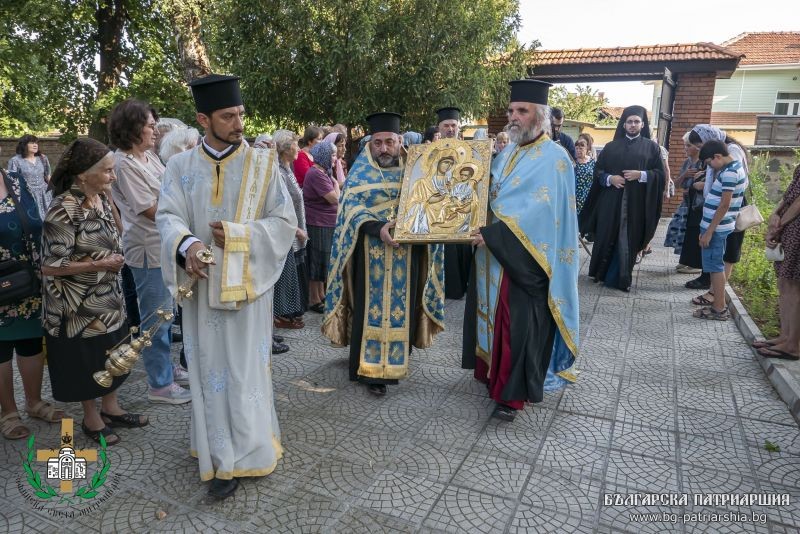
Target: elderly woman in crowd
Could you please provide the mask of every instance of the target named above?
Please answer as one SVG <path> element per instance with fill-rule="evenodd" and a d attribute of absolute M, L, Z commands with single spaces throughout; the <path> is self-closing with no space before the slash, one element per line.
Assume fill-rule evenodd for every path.
<path fill-rule="evenodd" d="M 147 103 L 131 99 L 118 104 L 111 113 L 108 122 L 110 140 L 118 148 L 115 154 L 115 171 L 117 179 L 112 186 L 114 200 L 119 208 L 124 228 L 122 236 L 125 264 L 130 268 L 135 282 L 142 328 L 147 329 L 158 320 L 157 309 L 173 309 L 173 300 L 163 281 L 160 262 L 160 236 L 154 223 L 164 166 L 153 151 L 157 135 L 156 122 Z M 188 374 L 186 370 L 172 363 L 170 329 L 172 324 L 164 322 L 152 338 L 152 345 L 146 348 L 142 355 L 150 389 L 148 397 L 152 403 L 182 404 L 191 401 L 191 393 L 177 383 L 188 384 Z"/>
<path fill-rule="evenodd" d="M 64 402 L 81 402 L 85 414 L 81 426 L 84 433 L 98 444 L 101 434 L 109 446 L 121 440 L 110 426 L 139 427 L 149 424 L 147 417 L 125 411 L 119 406 L 116 391 L 128 375 L 116 376 L 109 388 L 101 386 L 93 380 L 93 373 L 104 369 L 107 351 L 128 335 L 118 274 L 124 264 L 118 226 L 109 195 L 111 183 L 115 180 L 115 158 L 105 145 L 92 139 L 80 138 L 72 143 L 63 154 L 54 172 L 50 183 L 55 197 L 45 218 L 42 240 L 42 271 L 44 286 L 44 325 L 48 354 L 48 367 L 54 399 Z M 96 400 L 101 397 L 101 410 L 97 411 Z"/>
<path fill-rule="evenodd" d="M 303 188 L 303 196 L 309 240 L 310 244 L 308 250 L 309 290 L 310 309 L 318 313 L 324 313 L 325 285 L 334 229 L 335 228 L 340 192 L 339 183 L 332 177 L 332 169 L 336 148 L 333 144 L 324 142 L 314 146 L 311 152 L 315 162 L 306 175 L 306 181 Z"/>
<path fill-rule="evenodd" d="M 800 360 L 800 165 L 794 169 L 793 179 L 775 210 L 769 217 L 766 241 L 768 247 L 773 248 L 780 246 L 783 253 L 783 260 L 775 262 L 775 267 L 778 283 L 781 331 L 778 337 L 754 345 L 761 356 L 781 359 Z M 797 137 L 800 142 L 800 123 L 797 123 Z"/>
<path fill-rule="evenodd" d="M 576 159 L 574 164 L 576 183 L 576 205 L 578 216 L 582 210 L 592 185 L 595 162 L 595 152 L 593 146 L 593 137 L 587 133 L 581 133 L 576 140 L 575 145 Z"/>
<path fill-rule="evenodd" d="M 337 131 L 333 131 L 324 138 L 322 142 L 329 142 L 334 144 L 336 148 L 336 152 L 334 156 L 333 171 L 333 176 L 337 181 L 341 189 L 344 184 L 347 174 L 347 162 L 345 161 L 346 143 L 346 137 Z"/>
<path fill-rule="evenodd" d="M 306 242 L 308 238 L 306 231 L 305 213 L 303 201 L 303 192 L 300 188 L 292 171 L 292 165 L 297 157 L 299 150 L 297 141 L 298 137 L 292 132 L 287 130 L 279 130 L 274 133 L 273 139 L 280 161 L 280 174 L 292 199 L 298 223 L 292 248 L 289 252 L 282 272 L 275 286 L 274 305 L 275 327 L 280 328 L 304 328 L 303 315 L 308 300 L 304 303 L 302 285 L 308 283 L 304 268 L 305 264 L 304 258 Z"/>
<path fill-rule="evenodd" d="M 293 170 L 298 183 L 302 189 L 304 183 L 305 175 L 311 167 L 314 161 L 310 151 L 316 144 L 322 140 L 323 136 L 323 132 L 322 128 L 315 126 L 309 126 L 305 129 L 303 137 L 299 141 L 300 151 L 297 158 L 294 163 Z"/>
<path fill-rule="evenodd" d="M 508 133 L 505 131 L 501 131 L 496 135 L 495 148 L 495 154 L 499 154 L 508 144 L 510 140 Z"/>
<path fill-rule="evenodd" d="M 188 127 L 184 122 L 178 119 L 162 117 L 163 118 L 158 118 L 156 126 L 157 132 L 154 149 L 153 152 L 160 156 L 161 152 L 161 144 L 166 136 L 166 135 L 175 130 L 187 129 Z M 166 165 L 166 160 L 162 158 L 162 162 Z"/>
<path fill-rule="evenodd" d="M 699 160 L 699 148 L 689 141 L 690 132 L 686 132 L 683 138 L 685 152 L 687 157 L 683 163 L 677 181 L 678 186 L 684 190 L 683 198 L 668 227 L 664 246 L 673 248 L 675 254 L 679 255 L 679 263 L 675 270 L 682 274 L 694 274 L 702 272 L 701 251 L 699 244 L 699 226 L 702 215 L 702 209 L 704 201 L 703 192 L 705 172 L 697 178 L 698 172 L 702 164 Z M 692 232 L 687 232 L 691 220 Z M 686 240 L 687 234 L 691 239 Z"/>
<path fill-rule="evenodd" d="M 187 127 L 174 129 L 160 138 L 159 147 L 159 156 L 162 162 L 166 165 L 167 161 L 173 156 L 177 154 L 196 147 L 200 138 L 198 130 L 194 128 Z"/>
<path fill-rule="evenodd" d="M 13 353 L 17 353 L 17 363 L 26 397 L 26 411 L 29 417 L 36 418 L 52 423 L 59 422 L 65 413 L 41 398 L 44 358 L 42 342 L 43 332 L 41 325 L 41 295 L 38 286 L 31 286 L 29 293 L 10 300 L 4 298 L 0 307 L 0 429 L 5 439 L 21 439 L 30 436 L 30 429 L 21 421 L 15 399 L 12 363 Z M 25 265 L 30 273 L 38 277 L 42 221 L 38 215 L 37 204 L 24 176 L 19 173 L 0 171 L 0 261 L 14 260 Z"/>
<path fill-rule="evenodd" d="M 51 171 L 51 167 L 48 158 L 40 151 L 39 140 L 36 136 L 28 134 L 21 137 L 16 148 L 16 154 L 8 161 L 8 170 L 19 174 L 23 176 L 34 199 L 40 216 L 40 221 L 44 220 L 45 215 L 52 199 L 52 195 L 48 188 Z"/>

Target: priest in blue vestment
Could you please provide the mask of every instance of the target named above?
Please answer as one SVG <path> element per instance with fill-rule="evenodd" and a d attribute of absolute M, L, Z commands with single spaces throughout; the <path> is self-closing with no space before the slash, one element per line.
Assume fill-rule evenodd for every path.
<path fill-rule="evenodd" d="M 489 395 L 496 403 L 494 417 L 511 422 L 526 402 L 541 402 L 545 391 L 558 389 L 575 379 L 573 368 L 579 343 L 577 282 L 579 262 L 574 170 L 568 152 L 549 138 L 548 83 L 535 80 L 511 81 L 511 102 L 508 109 L 510 144 L 495 158 L 491 169 L 489 223 L 475 234 L 473 244 L 477 246 L 465 307 L 462 367 L 475 370 L 475 378 L 487 384 Z"/>
<path fill-rule="evenodd" d="M 371 138 L 353 164 L 345 182 L 333 238 L 322 333 L 336 344 L 350 346 L 350 380 L 364 383 L 370 392 L 378 396 L 386 395 L 387 386 L 407 376 L 411 347 L 426 348 L 432 344 L 434 336 L 444 329 L 444 309 L 443 246 L 399 244 L 393 240 L 390 230 L 394 227 L 405 161 L 400 157 L 402 141 L 399 135 L 400 115 L 393 113 L 376 113 L 368 116 Z"/>

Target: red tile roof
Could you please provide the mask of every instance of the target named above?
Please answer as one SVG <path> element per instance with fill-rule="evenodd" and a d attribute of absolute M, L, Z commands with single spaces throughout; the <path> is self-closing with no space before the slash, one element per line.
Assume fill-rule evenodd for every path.
<path fill-rule="evenodd" d="M 800 63 L 800 32 L 747 32 L 739 35 L 725 42 L 722 46 L 738 54 L 743 54 L 744 58 L 740 62 L 740 66 L 751 65 L 778 64 L 787 64 Z"/>
<path fill-rule="evenodd" d="M 711 116 L 711 124 L 718 126 L 728 126 L 726 127 L 737 126 L 750 127 L 755 128 L 757 124 L 757 116 L 765 114 L 766 113 L 748 112 L 716 112 L 712 111 Z"/>
<path fill-rule="evenodd" d="M 594 64 L 601 63 L 640 62 L 668 62 L 702 60 L 715 60 L 734 59 L 744 54 L 735 52 L 711 43 L 697 43 L 695 44 L 651 45 L 628 47 L 560 50 L 538 50 L 534 52 L 534 65 Z"/>

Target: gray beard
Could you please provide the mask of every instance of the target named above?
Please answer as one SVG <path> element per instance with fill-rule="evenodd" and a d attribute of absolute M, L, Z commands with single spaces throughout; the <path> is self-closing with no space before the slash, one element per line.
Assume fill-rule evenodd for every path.
<path fill-rule="evenodd" d="M 541 133 L 541 129 L 535 127 L 528 129 L 524 130 L 517 128 L 510 128 L 508 132 L 510 140 L 516 144 L 522 144 L 533 140 Z"/>
<path fill-rule="evenodd" d="M 384 154 L 375 158 L 376 161 L 380 167 L 385 168 L 395 167 L 399 165 L 399 157 L 393 156 L 388 154 Z"/>

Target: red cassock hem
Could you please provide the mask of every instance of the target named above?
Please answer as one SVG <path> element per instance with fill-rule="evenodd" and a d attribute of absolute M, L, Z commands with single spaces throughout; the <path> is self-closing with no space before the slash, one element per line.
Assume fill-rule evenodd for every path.
<path fill-rule="evenodd" d="M 495 315 L 494 334 L 492 353 L 492 366 L 491 375 L 489 379 L 489 366 L 481 359 L 476 357 L 476 365 L 474 375 L 477 380 L 489 384 L 489 397 L 499 403 L 517 410 L 524 409 L 524 400 L 502 400 L 502 392 L 508 381 L 512 366 L 510 327 L 510 314 L 508 302 L 509 284 L 507 276 L 502 276 L 498 299 L 498 303 Z"/>

